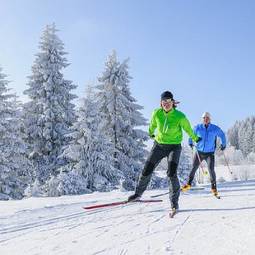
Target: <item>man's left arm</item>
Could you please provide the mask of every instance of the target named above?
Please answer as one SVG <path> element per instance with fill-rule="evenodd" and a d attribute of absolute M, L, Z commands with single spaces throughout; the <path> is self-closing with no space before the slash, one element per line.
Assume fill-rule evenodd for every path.
<path fill-rule="evenodd" d="M 222 129 L 218 127 L 217 130 L 217 135 L 221 140 L 221 150 L 224 150 L 226 147 L 226 138 L 225 134 L 222 130 Z"/>

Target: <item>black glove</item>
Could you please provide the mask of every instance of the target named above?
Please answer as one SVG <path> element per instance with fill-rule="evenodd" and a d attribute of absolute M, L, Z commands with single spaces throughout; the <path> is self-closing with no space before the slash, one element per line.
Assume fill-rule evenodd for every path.
<path fill-rule="evenodd" d="M 226 145 L 222 145 L 222 143 L 220 147 L 221 151 L 224 151 L 226 149 Z"/>
<path fill-rule="evenodd" d="M 151 137 L 149 138 L 154 139 L 155 137 L 155 135 L 153 134 L 149 136 Z"/>
<path fill-rule="evenodd" d="M 203 139 L 201 137 L 197 137 L 199 138 L 196 140 L 196 144 L 197 143 Z"/>
<path fill-rule="evenodd" d="M 190 148 L 193 149 L 194 145 L 195 144 L 189 144 Z"/>

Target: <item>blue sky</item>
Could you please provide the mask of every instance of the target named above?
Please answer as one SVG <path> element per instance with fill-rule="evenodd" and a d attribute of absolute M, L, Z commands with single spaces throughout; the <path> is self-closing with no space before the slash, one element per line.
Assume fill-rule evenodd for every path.
<path fill-rule="evenodd" d="M 201 114 L 205 111 L 211 112 L 214 123 L 219 125 L 225 130 L 232 126 L 236 120 L 243 119 L 254 114 L 255 76 L 255 35 L 254 31 L 255 23 L 255 1 L 216 0 L 212 1 L 207 0 L 173 0 L 95 0 L 87 1 L 69 0 L 0 0 L 0 65 L 11 81 L 10 86 L 23 98 L 22 93 L 26 88 L 27 76 L 31 74 L 31 66 L 38 51 L 38 42 L 45 26 L 54 22 L 59 30 L 59 36 L 65 44 L 65 50 L 69 53 L 67 57 L 71 64 L 65 71 L 66 77 L 79 86 L 76 92 L 80 98 L 84 95 L 85 85 L 96 80 L 104 68 L 104 63 L 108 54 L 115 49 L 120 60 L 130 57 L 130 73 L 133 78 L 131 85 L 132 94 L 144 108 L 143 113 L 148 120 L 154 108 L 158 107 L 161 93 L 165 90 L 170 90 L 181 103 L 178 109 L 184 112 L 193 124 L 199 123 Z"/>

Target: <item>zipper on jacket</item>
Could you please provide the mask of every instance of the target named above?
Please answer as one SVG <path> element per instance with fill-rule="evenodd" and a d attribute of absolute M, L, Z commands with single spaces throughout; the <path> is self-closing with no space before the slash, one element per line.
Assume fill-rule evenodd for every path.
<path fill-rule="evenodd" d="M 168 114 L 164 112 L 165 119 L 163 129 L 163 133 L 166 133 L 168 129 L 168 125 L 167 120 L 168 120 L 167 115 Z"/>
<path fill-rule="evenodd" d="M 208 133 L 208 131 L 207 131 L 209 127 L 209 124 L 206 129 L 206 126 L 204 125 L 206 130 L 205 133 L 205 137 L 204 144 L 203 151 L 205 151 L 205 144 L 207 139 Z"/>

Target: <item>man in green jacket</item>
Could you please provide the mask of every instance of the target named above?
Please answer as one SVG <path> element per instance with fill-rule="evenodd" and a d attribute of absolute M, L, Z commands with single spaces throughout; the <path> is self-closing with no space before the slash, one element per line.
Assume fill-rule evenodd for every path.
<path fill-rule="evenodd" d="M 183 113 L 175 109 L 175 102 L 173 98 L 173 93 L 166 91 L 161 94 L 161 107 L 157 109 L 153 112 L 149 128 L 149 136 L 155 140 L 152 148 L 143 170 L 139 178 L 139 180 L 135 190 L 135 193 L 128 198 L 128 201 L 133 201 L 138 200 L 146 189 L 150 181 L 153 171 L 163 158 L 167 156 L 168 164 L 167 176 L 169 180 L 169 196 L 172 210 L 175 211 L 179 208 L 178 202 L 180 193 L 180 186 L 177 174 L 177 169 L 182 148 L 181 143 L 183 138 L 182 129 L 191 137 L 193 141 L 197 142 L 201 139 L 193 132 L 189 121 Z M 157 130 L 156 134 L 153 133 Z"/>

